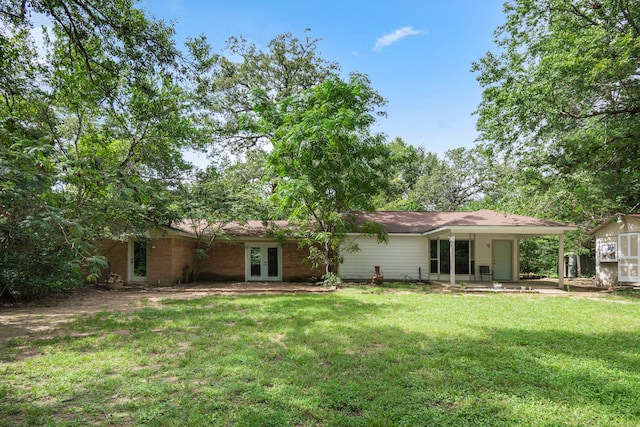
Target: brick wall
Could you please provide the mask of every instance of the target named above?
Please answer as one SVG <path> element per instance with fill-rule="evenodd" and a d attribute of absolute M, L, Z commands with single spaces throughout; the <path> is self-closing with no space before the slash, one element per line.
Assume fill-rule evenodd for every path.
<path fill-rule="evenodd" d="M 192 264 L 194 241 L 190 239 L 171 237 L 149 239 L 147 246 L 147 282 L 152 285 L 169 285 L 183 281 L 184 267 Z M 245 281 L 245 242 L 221 242 L 209 249 L 208 256 L 203 262 L 199 280 L 224 281 Z M 304 259 L 310 254 L 307 248 L 298 248 L 298 244 L 294 242 L 282 243 L 282 281 L 306 281 L 316 278 L 320 278 L 324 273 L 323 267 L 314 270 Z M 105 256 L 111 265 L 111 272 L 119 274 L 126 283 L 128 279 L 128 242 L 104 241 L 100 242 L 101 254 Z M 106 279 L 109 271 L 105 271 L 102 278 Z"/>
<path fill-rule="evenodd" d="M 245 281 L 245 247 L 244 243 L 240 243 L 220 242 L 215 244 L 215 246 L 209 249 L 207 258 L 203 259 L 199 280 L 241 281 Z"/>
<path fill-rule="evenodd" d="M 316 269 L 315 269 L 304 259 L 309 256 L 309 251 L 307 247 L 299 248 L 297 242 L 290 242 L 282 244 L 282 257 L 283 281 L 293 282 L 298 281 L 308 281 L 314 279 L 319 279 L 324 273 L 323 265 Z"/>
<path fill-rule="evenodd" d="M 147 246 L 147 281 L 153 285 L 169 285 L 184 281 L 183 277 L 184 267 L 191 264 L 194 244 L 193 240 L 177 238 L 160 238 L 158 239 L 150 239 Z"/>
<path fill-rule="evenodd" d="M 173 240 L 173 256 L 172 265 L 173 283 L 177 283 L 178 281 L 185 282 L 185 267 L 190 267 L 193 261 L 193 257 L 195 245 L 195 240 L 177 238 Z"/>
<path fill-rule="evenodd" d="M 110 272 L 115 273 L 120 275 L 125 282 L 128 278 L 127 274 L 128 270 L 128 242 L 115 241 L 109 240 L 104 240 L 99 242 L 99 254 L 105 256 L 110 265 Z M 108 279 L 109 269 L 104 269 L 102 276 L 99 280 L 104 281 Z"/>

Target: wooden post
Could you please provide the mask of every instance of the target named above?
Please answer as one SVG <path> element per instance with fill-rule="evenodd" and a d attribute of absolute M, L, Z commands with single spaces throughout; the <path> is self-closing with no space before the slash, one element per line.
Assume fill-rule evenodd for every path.
<path fill-rule="evenodd" d="M 455 285 L 455 243 L 456 240 L 454 235 L 450 235 L 449 239 L 450 245 L 449 253 L 450 257 L 450 283 L 451 285 Z"/>

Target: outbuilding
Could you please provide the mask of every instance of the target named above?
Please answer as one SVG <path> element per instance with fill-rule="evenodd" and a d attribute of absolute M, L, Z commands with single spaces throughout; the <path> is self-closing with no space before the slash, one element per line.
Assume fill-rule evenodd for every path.
<path fill-rule="evenodd" d="M 611 217 L 593 229 L 588 233 L 595 237 L 596 253 L 596 285 L 601 286 L 611 287 L 621 284 L 634 284 L 640 282 L 640 214 L 619 214 Z"/>

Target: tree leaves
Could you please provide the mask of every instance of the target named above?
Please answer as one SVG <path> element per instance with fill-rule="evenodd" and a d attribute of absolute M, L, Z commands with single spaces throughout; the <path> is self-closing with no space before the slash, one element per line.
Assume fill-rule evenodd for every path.
<path fill-rule="evenodd" d="M 640 33 L 638 25 L 640 14 L 638 3 L 621 0 L 570 2 L 559 0 L 518 0 L 505 5 L 506 23 L 496 31 L 496 42 L 500 49 L 497 53 L 489 53 L 474 65 L 480 84 L 484 87 L 483 98 L 478 110 L 478 127 L 483 141 L 494 145 L 522 171 L 530 167 L 548 170 L 539 182 L 556 190 L 558 200 L 564 190 L 572 191 L 581 210 L 559 204 L 554 216 L 580 223 L 592 224 L 612 212 L 628 210 L 635 206 L 640 195 L 637 183 L 640 172 L 637 163 L 640 146 Z M 566 188 L 568 182 L 585 184 Z M 543 186 L 531 191 L 544 192 Z"/>
<path fill-rule="evenodd" d="M 328 273 L 336 261 L 337 250 L 344 237 L 348 227 L 343 214 L 351 210 L 373 209 L 373 197 L 387 185 L 389 154 L 382 135 L 372 134 L 369 129 L 384 101 L 371 87 L 366 76 L 355 74 L 346 82 L 335 76 L 329 76 L 320 84 L 277 102 L 272 102 L 263 90 L 256 92 L 256 110 L 259 119 L 256 123 L 264 133 L 270 135 L 273 147 L 267 158 L 267 178 L 275 184 L 274 200 L 283 211 L 288 213 L 289 220 L 300 227 L 302 244 L 311 247 L 321 246 L 321 251 L 311 251 L 326 267 Z"/>

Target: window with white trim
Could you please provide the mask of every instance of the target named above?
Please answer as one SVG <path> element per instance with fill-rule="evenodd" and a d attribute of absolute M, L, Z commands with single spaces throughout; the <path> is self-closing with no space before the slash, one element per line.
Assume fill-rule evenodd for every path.
<path fill-rule="evenodd" d="M 640 233 L 626 233 L 618 235 L 618 248 L 619 252 L 618 261 L 618 280 L 621 282 L 640 282 Z"/>

